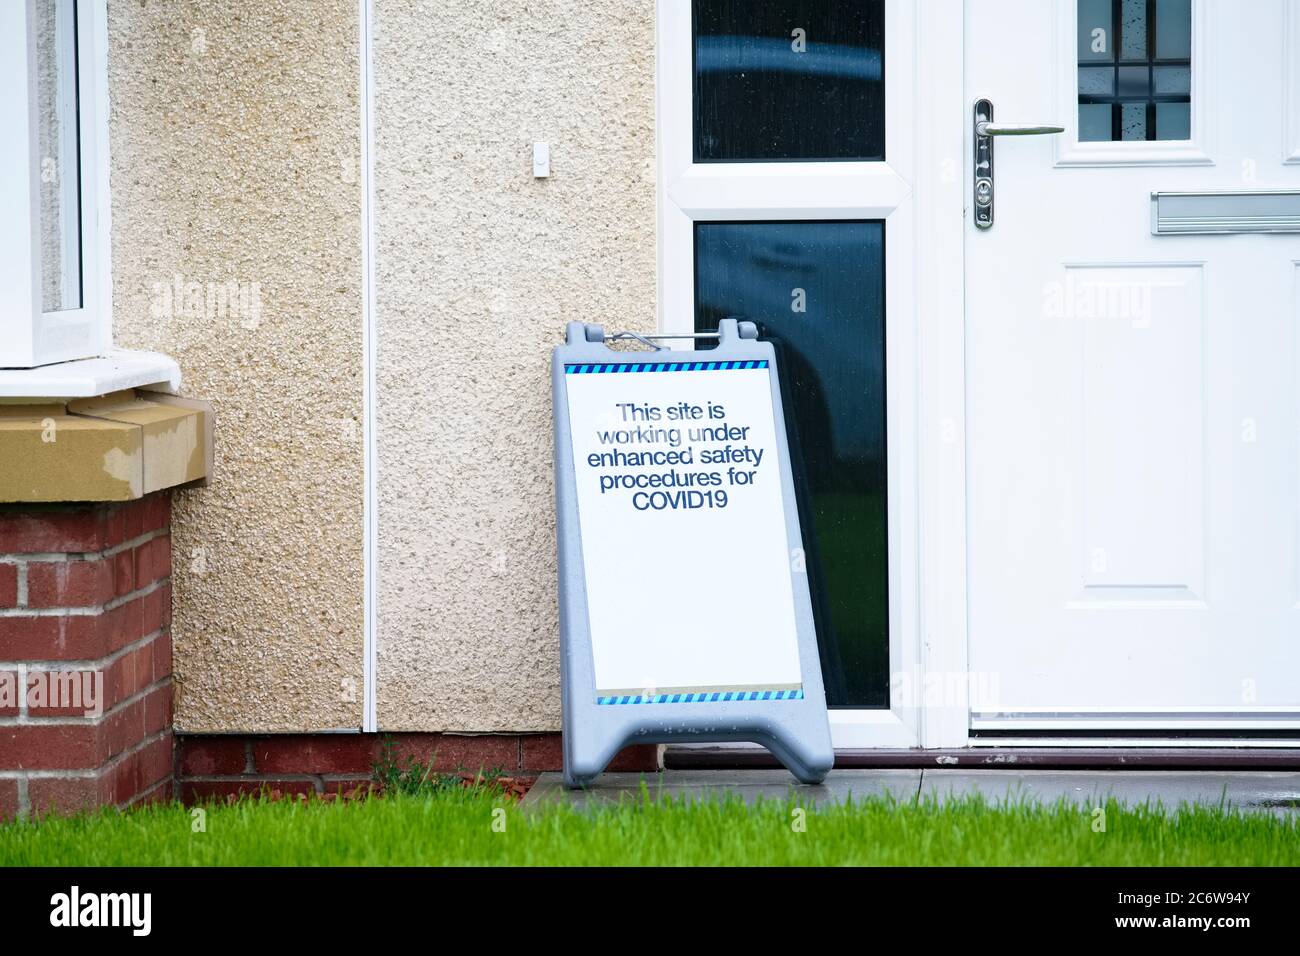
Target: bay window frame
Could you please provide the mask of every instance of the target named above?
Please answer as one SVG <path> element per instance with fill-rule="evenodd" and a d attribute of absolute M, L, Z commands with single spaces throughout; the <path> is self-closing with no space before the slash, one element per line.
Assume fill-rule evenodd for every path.
<path fill-rule="evenodd" d="M 0 369 L 30 368 L 106 355 L 111 343 L 111 266 L 108 144 L 108 33 L 106 0 L 74 0 L 76 17 L 78 169 L 80 196 L 80 302 L 77 308 L 44 312 L 42 300 L 43 278 L 40 186 L 43 160 L 39 150 L 39 109 L 37 101 L 37 0 L 8 0 L 0 5 L 0 182 Z"/>

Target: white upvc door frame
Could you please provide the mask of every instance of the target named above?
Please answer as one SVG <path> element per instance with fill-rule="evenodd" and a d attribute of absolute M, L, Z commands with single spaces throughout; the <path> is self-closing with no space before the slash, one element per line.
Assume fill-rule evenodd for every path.
<path fill-rule="evenodd" d="M 884 219 L 885 253 L 891 708 L 830 711 L 833 740 L 838 749 L 968 746 L 969 713 L 966 659 L 962 178 L 964 141 L 962 0 L 885 0 L 885 162 L 693 163 L 691 0 L 659 0 L 657 5 L 658 311 L 660 332 L 689 333 L 694 325 L 694 224 L 698 221 Z"/>
<path fill-rule="evenodd" d="M 1283 45 L 1284 81 L 1283 107 L 1284 113 L 1282 128 L 1284 132 L 1283 153 L 1283 164 L 1300 164 L 1300 0 L 1285 0 L 1283 33 L 1281 40 Z"/>

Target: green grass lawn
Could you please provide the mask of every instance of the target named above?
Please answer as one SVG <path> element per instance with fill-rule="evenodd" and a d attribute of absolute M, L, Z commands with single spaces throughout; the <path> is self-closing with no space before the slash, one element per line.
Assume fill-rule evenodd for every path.
<path fill-rule="evenodd" d="M 347 802 L 247 801 L 202 807 L 205 832 L 197 832 L 195 811 L 176 805 L 0 825 L 0 864 L 5 865 L 769 865 L 1294 865 L 1300 862 L 1300 830 L 1293 819 L 1201 808 L 1167 815 L 1157 809 L 1106 807 L 1105 832 L 1094 832 L 1093 813 L 1064 805 L 995 807 L 978 799 L 946 804 L 876 800 L 807 811 L 800 833 L 794 804 L 770 802 L 748 808 L 735 799 L 694 804 L 637 802 L 579 813 L 564 806 L 524 812 L 515 803 L 492 792 L 456 789 Z"/>

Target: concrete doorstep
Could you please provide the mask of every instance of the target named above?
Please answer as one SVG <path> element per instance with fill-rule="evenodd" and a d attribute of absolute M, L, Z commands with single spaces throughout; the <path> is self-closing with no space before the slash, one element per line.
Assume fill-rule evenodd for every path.
<path fill-rule="evenodd" d="M 889 795 L 898 800 L 929 799 L 943 801 L 979 793 L 994 803 L 1025 801 L 1052 804 L 1062 799 L 1082 807 L 1093 807 L 1111 797 L 1127 806 L 1150 804 L 1173 810 L 1184 804 L 1223 805 L 1241 810 L 1292 814 L 1300 809 L 1300 772 L 1077 771 L 991 770 L 853 769 L 834 770 L 821 785 L 801 785 L 785 770 L 757 769 L 749 770 L 668 770 L 655 774 L 605 773 L 587 790 L 567 791 L 559 773 L 543 773 L 521 803 L 524 809 L 559 803 L 580 807 L 639 800 L 643 782 L 654 800 L 666 797 L 704 799 L 731 793 L 750 803 L 758 799 L 784 800 L 792 796 L 809 805 L 838 803 L 846 800 Z"/>

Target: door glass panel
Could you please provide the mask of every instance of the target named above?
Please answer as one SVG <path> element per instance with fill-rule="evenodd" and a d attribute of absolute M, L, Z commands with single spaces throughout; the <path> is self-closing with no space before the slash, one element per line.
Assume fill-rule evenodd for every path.
<path fill-rule="evenodd" d="M 1079 141 L 1107 141 L 1184 140 L 1190 138 L 1191 70 L 1191 0 L 1077 0 Z"/>
<path fill-rule="evenodd" d="M 1178 94 L 1189 95 L 1191 78 L 1190 69 L 1186 67 L 1172 66 L 1156 66 L 1153 71 L 1154 93 L 1159 94 Z"/>
<path fill-rule="evenodd" d="M 1145 67 L 1130 67 L 1124 66 L 1117 69 L 1117 86 L 1118 96 L 1122 99 L 1135 99 L 1144 100 L 1150 92 L 1150 71 Z M 1139 105 L 1145 106 L 1143 102 Z"/>
<path fill-rule="evenodd" d="M 884 227 L 881 221 L 699 223 L 695 224 L 696 330 L 713 331 L 722 317 L 739 316 L 757 322 L 762 337 L 775 345 L 804 541 L 804 561 L 812 595 L 828 704 L 841 707 L 886 708 L 889 704 L 888 608 L 884 299 Z"/>
<path fill-rule="evenodd" d="M 1078 59 L 1081 64 L 1089 62 L 1113 62 L 1114 56 L 1112 41 L 1112 0 L 1078 0 Z"/>
<path fill-rule="evenodd" d="M 1080 93 L 1089 94 L 1110 95 L 1114 93 L 1115 71 L 1108 67 L 1080 67 L 1078 81 Z"/>
<path fill-rule="evenodd" d="M 1079 141 L 1106 141 L 1111 139 L 1112 115 L 1112 109 L 1110 105 L 1081 104 L 1079 108 Z"/>
<path fill-rule="evenodd" d="M 75 0 L 39 0 L 35 3 L 37 132 L 40 169 L 40 241 L 42 312 L 54 312 L 82 307 L 80 175 L 77 69 L 77 32 Z"/>
<path fill-rule="evenodd" d="M 1157 139 L 1175 140 L 1190 139 L 1190 111 L 1189 104 L 1183 103 L 1157 103 L 1156 108 Z"/>
<path fill-rule="evenodd" d="M 1122 103 L 1121 108 L 1121 141 L 1138 141 L 1147 139 L 1147 106 L 1143 103 Z"/>
<path fill-rule="evenodd" d="M 1120 16 L 1117 40 L 1121 60 L 1147 60 L 1147 0 L 1120 0 Z"/>
<path fill-rule="evenodd" d="M 747 161 L 881 160 L 884 156 L 883 0 L 693 0 L 694 88 L 694 157 L 696 162 Z"/>
<path fill-rule="evenodd" d="M 1182 59 L 1187 61 L 1191 55 L 1191 22 L 1190 3 L 1186 0 L 1156 0 L 1156 57 L 1160 60 Z"/>

